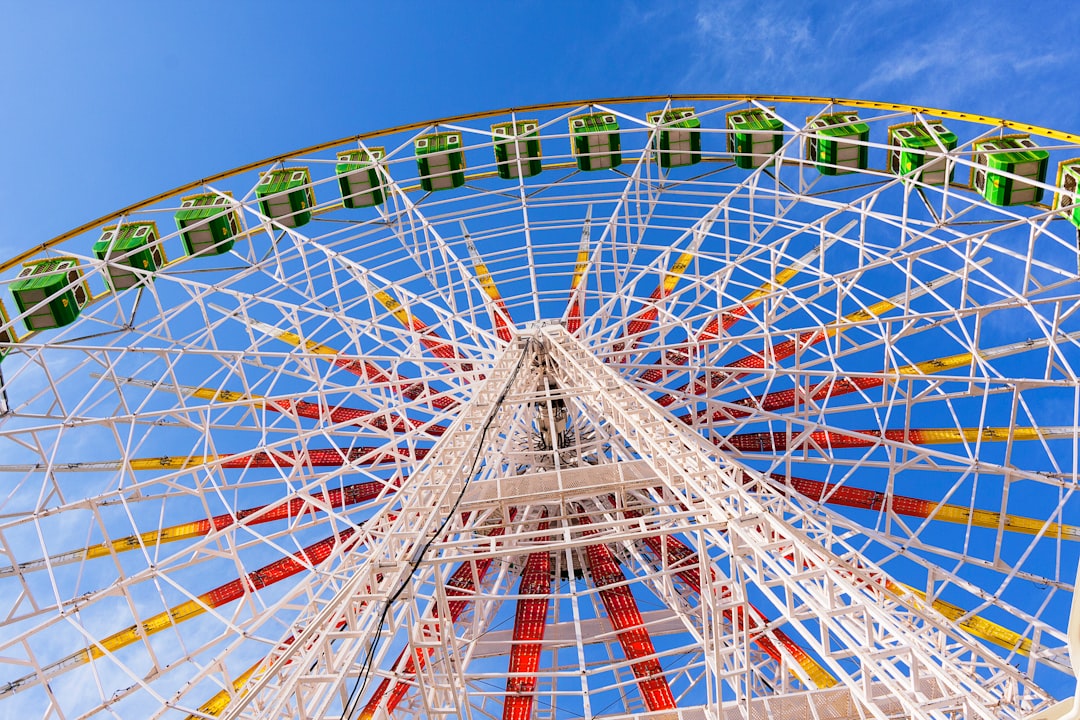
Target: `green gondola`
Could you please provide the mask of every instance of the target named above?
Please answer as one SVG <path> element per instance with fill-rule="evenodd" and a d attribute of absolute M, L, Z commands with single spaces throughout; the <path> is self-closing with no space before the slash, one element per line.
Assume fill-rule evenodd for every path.
<path fill-rule="evenodd" d="M 414 141 L 414 150 L 422 187 L 426 192 L 460 187 L 464 184 L 466 163 L 460 133 L 455 131 L 425 135 Z"/>
<path fill-rule="evenodd" d="M 307 167 L 299 168 L 282 168 L 263 173 L 256 188 L 256 196 L 259 201 L 260 213 L 286 227 L 294 228 L 307 224 L 311 218 L 311 210 L 315 205 L 315 198 L 310 183 L 310 176 Z"/>
<path fill-rule="evenodd" d="M 821 174 L 830 176 L 854 172 L 868 167 L 868 153 L 869 127 L 866 123 L 860 122 L 857 114 L 853 112 L 839 112 L 807 118 L 810 133 L 807 138 L 806 148 L 808 160 L 814 163 Z"/>
<path fill-rule="evenodd" d="M 165 264 L 166 260 L 159 242 L 156 222 L 141 221 L 103 228 L 102 237 L 92 246 L 92 251 L 98 259 L 107 261 L 104 269 L 109 286 L 115 291 L 126 290 L 148 280 L 153 280 L 153 273 Z"/>
<path fill-rule="evenodd" d="M 614 114 L 601 112 L 570 117 L 568 121 L 571 138 L 571 149 L 579 170 L 586 171 L 614 168 L 622 164 L 620 129 Z"/>
<path fill-rule="evenodd" d="M 231 250 L 241 227 L 238 213 L 232 206 L 230 194 L 205 193 L 182 198 L 181 210 L 175 214 L 175 220 L 186 255 L 207 254 L 222 254 Z"/>
<path fill-rule="evenodd" d="M 942 146 L 946 151 L 955 149 L 957 145 L 957 136 L 945 128 L 940 122 L 932 120 L 926 124 L 914 122 L 891 126 L 888 135 L 889 146 L 888 157 L 888 164 L 890 171 L 907 179 L 917 180 L 928 185 L 943 185 L 953 180 L 953 169 L 943 156 Z"/>
<path fill-rule="evenodd" d="M 29 331 L 43 330 L 68 325 L 76 319 L 89 300 L 90 294 L 77 260 L 71 257 L 61 257 L 25 263 L 10 288 L 20 313 L 29 313 L 23 320 Z"/>
<path fill-rule="evenodd" d="M 692 107 L 652 111 L 647 113 L 646 118 L 650 125 L 662 125 L 654 134 L 653 149 L 657 154 L 661 168 L 668 168 L 692 165 L 701 162 L 701 124 Z"/>
<path fill-rule="evenodd" d="M 370 207 L 380 205 L 385 201 L 384 186 L 381 173 L 386 171 L 378 164 L 385 158 L 385 147 L 373 147 L 366 149 L 357 149 L 339 153 L 337 157 L 336 174 L 343 201 L 343 205 L 347 208 Z"/>
<path fill-rule="evenodd" d="M 727 125 L 729 131 L 727 138 L 727 148 L 729 153 L 733 155 L 736 166 L 743 169 L 751 169 L 766 164 L 782 145 L 782 122 L 772 114 L 772 109 L 751 108 L 727 113 Z"/>
<path fill-rule="evenodd" d="M 1059 165 L 1056 185 L 1059 189 L 1055 196 L 1054 206 L 1062 216 L 1068 218 L 1076 227 L 1080 229 L 1080 158 L 1062 161 Z"/>
<path fill-rule="evenodd" d="M 1045 182 L 1048 165 L 1049 153 L 1038 148 L 1028 135 L 1009 135 L 976 142 L 974 160 L 976 165 L 971 174 L 970 186 L 992 204 L 1002 206 L 1037 203 L 1042 199 L 1043 189 L 1035 184 Z M 1027 182 L 999 174 L 1007 173 L 1025 178 Z"/>
<path fill-rule="evenodd" d="M 534 176 L 540 173 L 542 168 L 541 157 L 541 146 L 538 130 L 539 124 L 537 120 L 520 120 L 515 123 L 504 122 L 492 125 L 491 130 L 494 137 L 494 150 L 499 177 L 505 179 Z"/>
<path fill-rule="evenodd" d="M 0 302 L 0 361 L 4 358 L 11 348 L 10 346 L 18 342 L 18 338 L 13 325 L 8 325 L 10 318 L 2 302 Z M 7 325 L 7 327 L 2 326 Z"/>

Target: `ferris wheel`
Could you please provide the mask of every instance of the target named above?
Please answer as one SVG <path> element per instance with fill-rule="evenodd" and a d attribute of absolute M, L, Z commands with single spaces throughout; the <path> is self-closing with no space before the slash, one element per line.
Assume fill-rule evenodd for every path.
<path fill-rule="evenodd" d="M 1080 551 L 1080 252 L 1080 136 L 957 112 L 851 100 L 786 97 L 680 96 L 560 103 L 423 122 L 330 142 L 223 173 L 96 220 L 0 265 L 0 706 L 6 717 L 295 718 L 1019 718 L 1066 707 L 1076 687 L 1067 630 Z"/>

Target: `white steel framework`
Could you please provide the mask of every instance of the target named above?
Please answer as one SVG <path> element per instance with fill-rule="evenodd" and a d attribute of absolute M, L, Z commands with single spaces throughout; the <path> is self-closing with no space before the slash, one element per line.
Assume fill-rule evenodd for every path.
<path fill-rule="evenodd" d="M 555 104 L 394 128 L 305 149 L 161 195 L 0 263 L 0 709 L 9 717 L 352 718 L 1024 718 L 1075 694 L 1075 668 L 1066 631 L 1080 550 L 1077 450 L 1080 445 L 1080 262 L 1072 194 L 1055 186 L 1055 165 L 1080 156 L 1080 137 L 987 118 L 857 101 L 706 96 Z M 231 249 L 186 256 L 172 219 L 192 190 L 215 197 L 238 218 Z M 107 274 L 131 271 L 132 250 L 92 253 L 102 226 L 153 221 L 166 262 L 135 269 L 136 287 L 114 290 Z M 987 162 L 975 145 L 1020 130 L 1049 158 L 1045 177 L 1025 165 L 972 179 Z M 19 308 L 21 262 L 74 257 L 83 275 Z M 958 140 L 910 151 L 924 166 L 895 172 L 892 127 L 944 125 Z M 823 160 L 821 118 L 857 112 L 868 133 L 844 136 L 843 160 Z M 47 318 L 77 279 L 91 294 L 74 323 L 28 332 L 25 318 Z M 304 206 L 286 189 L 260 206 L 260 171 L 305 167 Z M 418 165 L 413 143 L 436 132 L 459 137 L 461 152 Z M 1007 206 L 985 186 L 1012 182 L 1042 190 L 1039 203 Z M 573 153 L 575 120 L 588 115 L 619 139 L 594 136 Z M 780 126 L 754 129 L 744 151 L 734 122 L 759 110 Z M 359 194 L 343 206 L 338 174 L 380 190 L 375 205 Z M 372 167 L 338 169 L 342 151 L 385 149 Z M 490 125 L 533 128 L 510 139 Z"/>

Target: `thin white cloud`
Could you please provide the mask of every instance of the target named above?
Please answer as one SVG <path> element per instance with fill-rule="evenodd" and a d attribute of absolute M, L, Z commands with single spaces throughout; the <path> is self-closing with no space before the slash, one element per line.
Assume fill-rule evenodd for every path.
<path fill-rule="evenodd" d="M 1078 54 L 1075 49 L 1070 52 L 1049 52 L 1028 58 L 1024 58 L 1013 62 L 1013 68 L 1017 71 L 1025 71 L 1038 70 L 1043 68 L 1059 66 L 1076 62 Z"/>
<path fill-rule="evenodd" d="M 684 89 L 739 93 L 783 93 L 860 97 L 953 107 L 963 107 L 988 113 L 1016 108 L 1037 92 L 1045 93 L 1049 78 L 1071 75 L 1080 60 L 1080 51 L 1069 37 L 1062 14 L 1080 17 L 1080 11 L 1071 5 L 1061 11 L 1061 23 L 1024 25 L 1014 14 L 1004 14 L 985 7 L 940 7 L 930 22 L 914 3 L 877 0 L 851 5 L 737 0 L 729 3 L 701 2 L 696 9 L 684 53 L 686 70 L 679 83 Z"/>
<path fill-rule="evenodd" d="M 720 6 L 710 3 L 700 5 L 694 17 L 693 53 L 684 81 L 691 84 L 698 78 L 710 78 L 710 85 L 720 82 L 740 85 L 735 91 L 744 90 L 747 82 L 760 81 L 803 61 L 813 48 L 814 34 L 809 16 L 787 6 L 738 0 Z"/>

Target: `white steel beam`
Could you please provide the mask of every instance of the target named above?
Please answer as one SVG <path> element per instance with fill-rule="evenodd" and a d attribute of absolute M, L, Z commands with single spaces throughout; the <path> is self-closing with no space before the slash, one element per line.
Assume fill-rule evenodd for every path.
<path fill-rule="evenodd" d="M 331 595 L 319 597 L 293 622 L 295 641 L 279 646 L 268 669 L 254 682 L 247 694 L 221 715 L 224 720 L 246 717 L 314 718 L 339 711 L 340 697 L 359 697 L 370 671 L 386 653 L 387 643 L 380 643 L 383 634 L 391 634 L 417 616 L 410 587 L 430 578 L 435 565 L 423 562 L 427 553 L 438 554 L 437 544 L 460 522 L 457 503 L 483 464 L 484 451 L 494 441 L 488 434 L 502 408 L 502 399 L 509 393 L 536 386 L 530 360 L 536 353 L 530 340 L 524 340 L 510 347 L 497 361 L 470 401 L 420 466 L 394 495 L 394 501 L 381 508 L 365 525 L 364 534 L 368 551 L 349 571 L 348 579 Z M 442 707 L 455 708 L 452 696 Z"/>
<path fill-rule="evenodd" d="M 607 424 L 625 441 L 630 451 L 653 467 L 677 502 L 726 523 L 726 531 L 706 530 L 704 535 L 728 556 L 734 597 L 743 583 L 750 583 L 763 593 L 873 717 L 885 718 L 891 713 L 868 688 L 882 686 L 907 717 L 928 719 L 959 715 L 966 718 L 1023 717 L 1026 708 L 1049 698 L 993 653 L 969 639 L 937 613 L 885 590 L 886 574 L 832 531 L 831 526 L 764 483 L 745 484 L 740 473 L 755 473 L 737 465 L 691 429 L 674 420 L 561 327 L 549 325 L 541 328 L 544 349 L 551 365 L 550 372 L 562 385 L 593 388 L 574 400 L 581 407 L 599 407 Z M 936 692 L 928 694 L 917 684 L 920 678 L 932 679 Z"/>

